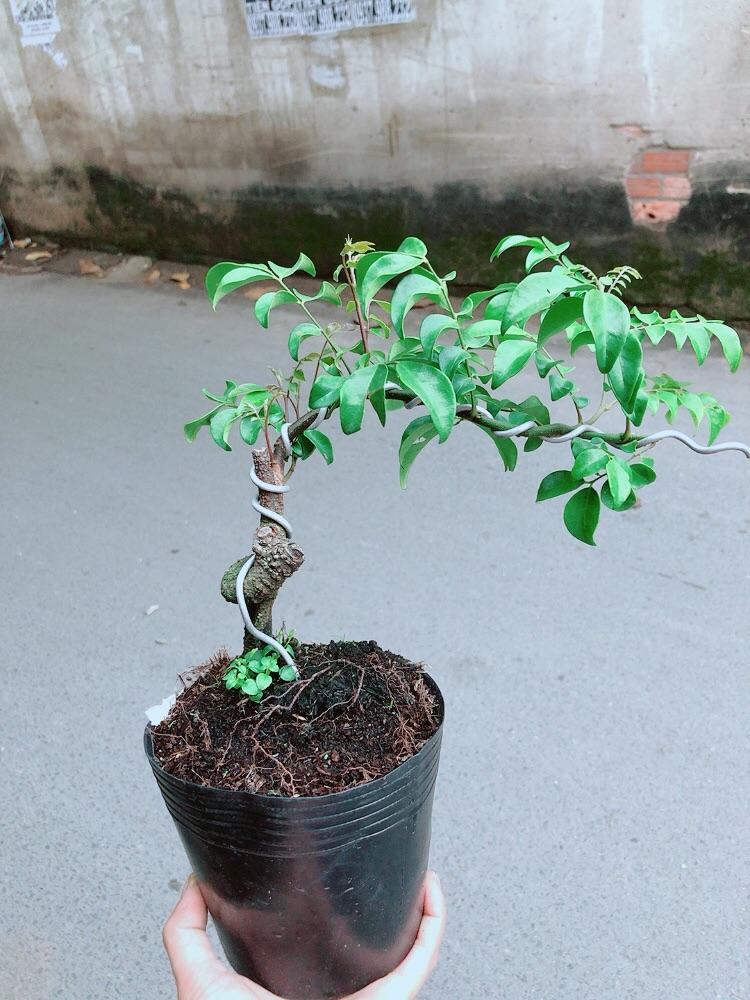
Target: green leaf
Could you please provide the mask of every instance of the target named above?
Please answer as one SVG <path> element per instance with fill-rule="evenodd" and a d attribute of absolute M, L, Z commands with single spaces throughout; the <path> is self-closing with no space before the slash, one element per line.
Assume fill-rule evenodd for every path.
<path fill-rule="evenodd" d="M 517 405 L 516 409 L 522 413 L 525 419 L 527 415 L 541 425 L 545 425 L 550 423 L 550 415 L 549 410 L 536 395 L 531 395 Z"/>
<path fill-rule="evenodd" d="M 615 504 L 620 507 L 626 502 L 632 490 L 630 477 L 627 466 L 620 460 L 613 455 L 608 461 L 606 465 L 606 471 L 608 484 Z"/>
<path fill-rule="evenodd" d="M 439 367 L 449 379 L 452 379 L 460 365 L 470 357 L 470 354 L 457 345 L 452 345 L 440 349 L 438 360 Z"/>
<path fill-rule="evenodd" d="M 589 486 L 574 494 L 566 504 L 564 510 L 563 517 L 566 528 L 577 539 L 589 545 L 595 546 L 594 535 L 598 524 L 600 513 L 600 501 L 597 492 Z"/>
<path fill-rule="evenodd" d="M 535 501 L 539 502 L 560 496 L 573 491 L 579 488 L 581 484 L 580 480 L 574 476 L 570 470 L 559 470 L 548 474 L 540 483 Z"/>
<path fill-rule="evenodd" d="M 322 329 L 313 323 L 306 322 L 299 324 L 293 328 L 289 335 L 288 342 L 288 350 L 290 355 L 294 361 L 299 361 L 299 348 L 302 342 L 310 337 L 322 335 Z"/>
<path fill-rule="evenodd" d="M 410 274 L 399 282 L 394 291 L 391 303 L 391 320 L 399 338 L 404 336 L 403 326 L 406 315 L 419 299 L 426 298 L 438 303 L 442 307 L 447 307 L 448 305 L 441 285 L 432 278 L 417 274 Z"/>
<path fill-rule="evenodd" d="M 703 364 L 707 357 L 710 349 L 710 336 L 708 331 L 704 326 L 699 323 L 687 324 L 687 336 L 694 351 L 699 365 Z"/>
<path fill-rule="evenodd" d="M 583 452 L 589 449 L 596 448 L 604 448 L 604 442 L 602 438 L 598 437 L 589 439 L 587 438 L 579 437 L 571 440 L 570 445 L 572 453 L 577 458 Z"/>
<path fill-rule="evenodd" d="M 499 321 L 502 328 L 507 310 L 508 303 L 510 302 L 513 292 L 512 290 L 507 290 L 495 295 L 487 304 L 484 315 L 485 319 Z"/>
<path fill-rule="evenodd" d="M 319 409 L 330 405 L 338 401 L 341 389 L 345 381 L 343 377 L 325 373 L 320 375 L 315 381 L 311 389 L 309 400 L 309 406 L 313 409 Z"/>
<path fill-rule="evenodd" d="M 556 259 L 570 247 L 570 241 L 559 245 L 552 244 L 548 241 L 544 239 L 545 247 L 540 249 L 532 248 L 527 255 L 525 263 L 526 272 L 530 271 L 540 263 L 552 259 Z"/>
<path fill-rule="evenodd" d="M 544 353 L 537 350 L 534 355 L 536 367 L 539 375 L 542 379 L 546 378 L 549 373 L 559 362 L 552 358 L 550 358 Z"/>
<path fill-rule="evenodd" d="M 369 394 L 370 402 L 382 426 L 385 426 L 387 413 L 387 401 L 385 391 L 385 386 L 388 370 L 386 364 L 378 364 L 376 368 L 376 373 L 371 384 Z"/>
<path fill-rule="evenodd" d="M 581 451 L 577 456 L 574 463 L 572 471 L 572 476 L 580 481 L 586 477 L 597 473 L 604 469 L 610 458 L 609 452 L 599 447 L 592 447 Z"/>
<path fill-rule="evenodd" d="M 461 339 L 465 347 L 473 348 L 477 348 L 486 346 L 492 338 L 501 336 L 502 332 L 502 325 L 499 320 L 485 319 L 471 324 L 464 332 Z"/>
<path fill-rule="evenodd" d="M 678 352 L 682 349 L 687 338 L 691 323 L 680 321 L 678 322 L 667 322 L 667 331 L 673 335 Z M 674 309 L 671 315 L 678 315 Z"/>
<path fill-rule="evenodd" d="M 664 323 L 649 324 L 645 328 L 645 332 L 651 342 L 654 346 L 658 346 L 658 345 L 666 334 L 667 328 Z"/>
<path fill-rule="evenodd" d="M 634 489 L 639 489 L 654 482 L 656 478 L 656 474 L 652 467 L 645 462 L 634 462 L 628 466 L 629 475 L 631 484 Z"/>
<path fill-rule="evenodd" d="M 373 380 L 379 367 L 385 366 L 368 366 L 356 370 L 344 379 L 340 395 L 340 417 L 342 430 L 346 434 L 351 434 L 356 432 L 361 428 L 366 400 Z"/>
<path fill-rule="evenodd" d="M 686 392 L 680 398 L 680 402 L 691 414 L 695 427 L 698 427 L 704 415 L 704 404 L 700 397 L 696 393 Z"/>
<path fill-rule="evenodd" d="M 458 324 L 452 317 L 439 314 L 430 314 L 425 317 L 421 323 L 419 337 L 424 353 L 431 360 L 435 344 L 440 335 L 447 329 L 458 329 Z"/>
<path fill-rule="evenodd" d="M 263 691 L 272 685 L 272 677 L 267 673 L 257 673 L 255 680 L 259 691 Z"/>
<path fill-rule="evenodd" d="M 324 458 L 326 463 L 330 465 L 333 461 L 333 449 L 331 441 L 326 434 L 316 429 L 309 429 L 304 432 L 304 436 L 312 443 L 315 448 Z"/>
<path fill-rule="evenodd" d="M 604 505 L 613 511 L 620 512 L 630 509 L 636 502 L 636 496 L 632 491 L 622 505 L 616 505 L 608 482 L 604 482 L 601 491 L 601 500 Z"/>
<path fill-rule="evenodd" d="M 311 276 L 315 276 L 316 272 L 314 264 L 306 254 L 300 253 L 294 265 L 290 267 L 283 267 L 268 261 L 268 268 L 278 277 L 283 279 L 301 270 Z"/>
<path fill-rule="evenodd" d="M 274 279 L 271 273 L 264 265 L 256 264 L 240 264 L 229 262 L 222 262 L 211 267 L 208 271 L 205 278 L 205 286 L 208 297 L 214 309 L 222 298 L 235 289 L 254 282 L 264 280 L 268 281 Z"/>
<path fill-rule="evenodd" d="M 566 290 L 579 286 L 579 282 L 568 274 L 561 268 L 554 268 L 552 271 L 528 275 L 514 289 L 508 302 L 503 320 L 503 327 L 506 331 L 510 326 L 516 324 L 522 327 L 531 316 L 546 308 Z"/>
<path fill-rule="evenodd" d="M 522 246 L 543 249 L 544 245 L 541 239 L 537 237 L 530 237 L 523 235 L 510 235 L 502 238 L 493 251 L 490 258 L 491 262 L 504 252 L 515 247 Z"/>
<path fill-rule="evenodd" d="M 396 364 L 396 373 L 401 382 L 423 401 L 429 412 L 441 442 L 446 440 L 450 433 L 455 420 L 456 400 L 454 389 L 449 378 L 440 370 L 425 363 L 413 361 L 403 361 Z"/>
<path fill-rule="evenodd" d="M 305 295 L 297 293 L 300 300 L 305 303 L 315 301 L 324 301 L 338 307 L 342 305 L 340 290 L 345 285 L 334 286 L 328 281 L 324 281 L 318 291 L 312 295 Z"/>
<path fill-rule="evenodd" d="M 422 351 L 422 347 L 420 342 L 417 338 L 405 337 L 403 339 L 395 340 L 391 346 L 388 353 L 388 362 L 394 362 L 400 358 L 404 358 L 410 355 L 421 355 Z"/>
<path fill-rule="evenodd" d="M 483 290 L 471 293 L 465 297 L 457 314 L 460 318 L 471 318 L 477 306 L 489 299 L 503 292 L 510 292 L 515 287 L 515 283 L 503 283 L 488 290 Z"/>
<path fill-rule="evenodd" d="M 227 439 L 229 432 L 234 421 L 237 420 L 239 415 L 236 407 L 224 407 L 211 418 L 209 425 L 211 435 L 216 444 L 226 451 L 232 451 Z"/>
<path fill-rule="evenodd" d="M 541 322 L 538 335 L 538 346 L 541 347 L 551 337 L 557 333 L 568 328 L 574 323 L 581 320 L 583 313 L 583 302 L 581 297 L 567 297 L 555 301 L 546 312 Z"/>
<path fill-rule="evenodd" d="M 263 426 L 263 422 L 261 418 L 252 416 L 246 416 L 241 419 L 239 426 L 239 430 L 240 436 L 243 442 L 248 445 L 254 445 Z"/>
<path fill-rule="evenodd" d="M 639 337 L 635 332 L 629 331 L 620 352 L 615 361 L 608 375 L 608 382 L 615 396 L 626 413 L 630 413 L 634 406 L 637 394 L 641 387 L 645 378 L 642 366 L 643 356 L 642 347 Z"/>
<path fill-rule="evenodd" d="M 513 440 L 509 438 L 500 438 L 489 428 L 479 424 L 477 426 L 491 438 L 503 462 L 506 471 L 513 471 L 517 463 L 518 450 L 517 446 Z"/>
<path fill-rule="evenodd" d="M 282 304 L 296 301 L 295 296 L 289 291 L 283 289 L 278 291 L 264 293 L 256 302 L 254 308 L 255 315 L 260 325 L 264 328 L 268 327 L 270 311 L 277 306 Z"/>
<path fill-rule="evenodd" d="M 495 353 L 492 380 L 493 389 L 498 387 L 520 372 L 535 351 L 536 347 L 534 341 L 509 339 L 501 341 Z"/>
<path fill-rule="evenodd" d="M 597 362 L 600 371 L 606 373 L 611 370 L 624 345 L 630 326 L 630 315 L 626 306 L 617 296 L 597 289 L 591 289 L 585 293 L 583 300 L 583 311 L 585 320 L 593 335 Z"/>
<path fill-rule="evenodd" d="M 365 316 L 369 310 L 370 303 L 379 290 L 390 280 L 399 275 L 412 270 L 421 263 L 420 257 L 409 254 L 395 252 L 386 254 L 364 255 L 354 267 Z M 376 259 L 372 260 L 373 255 Z"/>
<path fill-rule="evenodd" d="M 719 340 L 725 357 L 732 372 L 736 372 L 742 359 L 742 346 L 738 335 L 735 330 L 720 322 L 711 321 L 705 324 L 709 332 Z"/>
<path fill-rule="evenodd" d="M 225 380 L 225 390 L 222 396 L 218 396 L 203 388 L 202 392 L 205 396 L 213 401 L 224 403 L 229 402 L 237 390 L 237 386 L 235 382 L 231 380 Z"/>
<path fill-rule="evenodd" d="M 251 697 L 255 696 L 259 694 L 259 690 L 257 682 L 255 678 L 248 678 L 241 684 L 241 690 L 247 695 Z"/>
<path fill-rule="evenodd" d="M 588 329 L 584 329 L 575 335 L 571 341 L 569 347 L 571 355 L 572 357 L 582 346 L 593 346 L 594 342 L 593 335 Z"/>
<path fill-rule="evenodd" d="M 212 418 L 223 408 L 221 404 L 200 417 L 185 424 L 183 429 L 185 437 L 188 442 L 192 442 L 201 428 L 209 425 Z"/>
<path fill-rule="evenodd" d="M 575 390 L 575 385 L 569 380 L 563 378 L 557 371 L 552 371 L 549 376 L 549 383 L 551 399 L 557 401 Z"/>
<path fill-rule="evenodd" d="M 438 434 L 430 416 L 426 415 L 415 419 L 404 429 L 399 449 L 400 484 L 402 489 L 406 488 L 408 473 L 414 461 L 423 448 Z"/>
<path fill-rule="evenodd" d="M 644 418 L 649 400 L 648 394 L 641 388 L 638 392 L 630 415 L 630 419 L 635 426 L 640 426 Z"/>
<path fill-rule="evenodd" d="M 717 404 L 706 407 L 706 416 L 708 420 L 710 431 L 708 442 L 709 445 L 713 444 L 721 431 L 730 420 L 730 415 L 723 407 Z"/>
<path fill-rule="evenodd" d="M 259 409 L 270 395 L 268 389 L 256 383 L 244 383 L 236 386 L 226 394 L 229 400 L 236 401 L 239 396 L 243 397 L 243 401 L 247 402 Z"/>
<path fill-rule="evenodd" d="M 297 677 L 295 670 L 291 666 L 287 665 L 280 669 L 279 676 L 283 681 L 288 682 L 296 681 Z"/>
<path fill-rule="evenodd" d="M 426 256 L 427 252 L 427 248 L 423 241 L 416 237 L 407 237 L 402 242 L 398 248 L 398 252 L 408 254 L 422 258 Z"/>

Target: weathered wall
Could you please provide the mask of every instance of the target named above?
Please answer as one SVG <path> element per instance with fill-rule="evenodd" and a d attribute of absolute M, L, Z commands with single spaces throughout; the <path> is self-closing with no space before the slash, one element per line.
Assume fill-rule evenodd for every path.
<path fill-rule="evenodd" d="M 47 47 L 23 44 L 8 0 L 0 0 L 0 171 L 0 206 L 21 228 L 176 257 L 257 256 L 293 253 L 301 246 L 326 259 L 347 232 L 385 242 L 416 231 L 435 243 L 439 257 L 457 259 L 462 278 L 479 280 L 487 274 L 486 256 L 497 235 L 524 227 L 577 239 L 597 262 L 628 259 L 653 275 L 641 290 L 644 298 L 672 297 L 731 315 L 750 315 L 747 257 L 750 240 L 750 8 L 741 0 L 595 0 L 519 2 L 491 0 L 416 0 L 416 21 L 315 37 L 250 39 L 241 0 L 57 1 L 60 30 Z M 661 150 L 681 150 L 671 162 Z"/>

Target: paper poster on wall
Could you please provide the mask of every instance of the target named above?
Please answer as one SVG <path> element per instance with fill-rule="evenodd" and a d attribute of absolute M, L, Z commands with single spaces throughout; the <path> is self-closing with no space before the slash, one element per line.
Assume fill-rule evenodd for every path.
<path fill-rule="evenodd" d="M 15 22 L 19 27 L 22 47 L 33 46 L 40 47 L 50 55 L 59 66 L 65 66 L 66 62 L 64 54 L 53 49 L 53 43 L 60 30 L 60 25 L 57 15 L 57 0 L 10 0 L 11 11 Z"/>
<path fill-rule="evenodd" d="M 248 27 L 251 37 L 275 37 L 289 35 L 317 35 L 356 28 L 401 23 L 413 20 L 415 15 L 413 0 L 245 0 Z"/>

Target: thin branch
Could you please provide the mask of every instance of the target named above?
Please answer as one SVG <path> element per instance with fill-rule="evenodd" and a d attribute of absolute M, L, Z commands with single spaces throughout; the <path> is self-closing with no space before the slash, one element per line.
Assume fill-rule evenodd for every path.
<path fill-rule="evenodd" d="M 343 271 L 348 285 L 350 289 L 355 307 L 356 315 L 361 335 L 363 349 L 365 353 L 369 352 L 367 328 L 356 292 L 353 274 L 347 265 L 343 263 Z"/>
<path fill-rule="evenodd" d="M 738 450 L 750 459 L 750 446 L 737 442 L 728 442 L 710 447 L 701 445 L 679 431 L 669 430 L 650 435 L 628 435 L 603 431 L 588 425 L 572 425 L 560 423 L 550 423 L 525 429 L 513 436 L 551 441 L 572 433 L 583 427 L 575 436 L 588 439 L 597 437 L 618 448 L 643 441 L 647 444 L 657 440 L 672 438 L 678 440 L 700 454 L 714 454 L 721 451 Z M 512 425 L 484 413 L 468 409 L 457 414 L 458 419 L 479 425 L 493 431 L 508 431 L 512 429 Z M 290 443 L 300 436 L 315 420 L 318 412 L 314 410 L 305 414 L 288 427 Z M 409 403 L 420 399 L 407 390 L 390 388 L 386 390 L 387 398 Z M 337 408 L 338 404 L 331 404 L 326 413 L 327 420 Z M 279 440 L 274 448 L 279 449 Z"/>

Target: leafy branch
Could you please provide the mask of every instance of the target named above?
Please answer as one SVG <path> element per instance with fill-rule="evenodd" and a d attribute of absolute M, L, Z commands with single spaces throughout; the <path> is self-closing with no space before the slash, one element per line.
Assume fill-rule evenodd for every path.
<path fill-rule="evenodd" d="M 556 244 L 546 238 L 515 235 L 500 240 L 491 259 L 519 247 L 526 249 L 525 274 L 520 280 L 473 292 L 455 305 L 450 286 L 456 273 L 439 274 L 421 240 L 409 236 L 395 251 L 375 249 L 371 243 L 346 241 L 333 282 L 323 281 L 315 295 L 304 295 L 294 287 L 294 274 L 316 275 L 314 265 L 304 253 L 290 268 L 274 264 L 217 264 L 207 273 L 206 288 L 214 307 L 227 293 L 255 281 L 276 285 L 254 303 L 257 321 L 267 329 L 271 310 L 286 304 L 300 308 L 306 319 L 289 332 L 290 374 L 273 371 L 274 380 L 265 385 L 227 381 L 223 395 L 204 392 L 217 406 L 184 428 L 190 441 L 206 425 L 217 445 L 229 451 L 231 429 L 238 424 L 240 440 L 252 446 L 263 433 L 268 454 L 282 466 L 284 448 L 271 445 L 271 430 L 279 433 L 285 424 L 294 463 L 318 453 L 330 464 L 334 449 L 329 436 L 312 425 L 321 409 L 328 420 L 337 414 L 345 436 L 360 431 L 369 406 L 383 426 L 393 408 L 425 407 L 404 429 L 398 454 L 402 486 L 417 456 L 434 440 L 445 441 L 459 422 L 474 425 L 491 438 L 506 470 L 516 468 L 520 440 L 526 453 L 577 432 L 571 444 L 572 467 L 544 476 L 537 500 L 572 494 L 563 508 L 564 525 L 578 539 L 592 545 L 602 506 L 620 513 L 634 504 L 636 491 L 654 481 L 653 461 L 639 453 L 640 428 L 647 413 L 663 413 L 668 423 L 684 408 L 698 428 L 705 420 L 712 445 L 730 417 L 715 398 L 663 373 L 645 372 L 644 343 L 657 344 L 669 334 L 679 351 L 688 343 L 701 366 L 716 342 L 734 372 L 743 354 L 737 333 L 721 321 L 629 309 L 621 297 L 630 282 L 641 277 L 632 267 L 619 266 L 600 276 L 568 257 L 569 243 Z M 503 394 L 532 359 L 553 405 L 570 397 L 577 422 L 558 422 L 538 394 L 516 401 Z M 601 376 L 601 400 L 587 418 L 589 402 L 573 380 L 578 352 L 590 358 Z M 354 314 L 355 323 L 325 323 L 314 316 L 317 302 Z M 623 431 L 609 434 L 588 426 L 615 407 L 623 416 Z M 411 323 L 411 311 L 427 302 L 431 306 L 418 325 Z"/>

